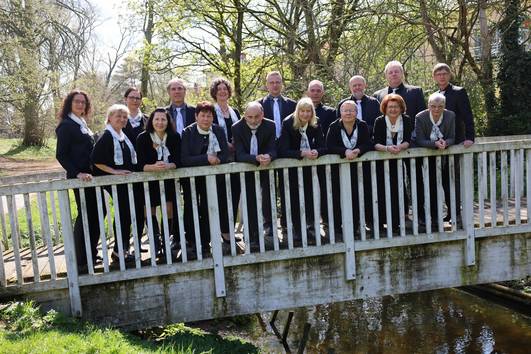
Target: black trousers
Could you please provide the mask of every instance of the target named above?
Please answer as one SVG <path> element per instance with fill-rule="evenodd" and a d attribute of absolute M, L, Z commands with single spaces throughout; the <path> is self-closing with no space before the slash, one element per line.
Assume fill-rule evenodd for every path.
<path fill-rule="evenodd" d="M 245 225 L 249 230 L 250 239 L 251 243 L 259 243 L 258 232 L 258 213 L 262 212 L 264 223 L 264 229 L 273 228 L 273 222 L 276 222 L 276 218 L 272 221 L 271 214 L 270 184 L 269 171 L 259 171 L 260 179 L 260 185 L 262 200 L 262 205 L 258 207 L 256 197 L 254 172 L 245 172 L 245 189 L 247 205 L 248 221 L 249 219 L 248 225 Z"/>
<path fill-rule="evenodd" d="M 433 225 L 437 220 L 437 193 L 436 170 L 436 157 L 428 157 L 429 170 L 429 174 L 430 206 L 430 213 L 432 220 Z M 445 202 L 448 211 L 450 211 L 450 191 L 449 180 L 448 157 L 444 155 L 441 160 L 442 166 L 441 180 L 444 193 L 443 195 Z"/>
<path fill-rule="evenodd" d="M 96 190 L 93 186 L 84 190 L 85 194 L 86 207 L 88 223 L 91 253 L 92 251 L 92 258 L 95 259 L 97 252 L 97 246 L 100 235 L 98 214 L 97 207 Z M 73 234 L 76 254 L 76 258 L 78 266 L 82 266 L 87 265 L 87 261 L 85 241 L 85 236 L 83 228 L 80 194 L 78 189 L 74 189 L 74 192 L 77 209 L 77 217 L 74 224 Z M 105 207 L 103 207 L 103 215 L 105 218 L 106 211 Z"/>
<path fill-rule="evenodd" d="M 389 169 L 390 191 L 391 215 L 392 225 L 387 225 L 387 227 L 391 226 L 396 231 L 399 227 L 399 222 L 400 218 L 399 211 L 398 180 L 398 168 L 403 168 L 402 166 L 398 166 L 398 160 L 389 160 Z M 377 168 L 378 192 L 379 220 L 380 226 L 387 223 L 386 199 L 388 198 L 385 194 L 384 161 L 377 161 Z M 406 192 L 406 188 L 405 184 L 406 174 L 403 172 L 403 179 L 402 183 L 404 199 L 404 213 L 407 214 L 407 207 L 409 204 L 409 199 Z M 419 179 L 417 174 L 417 186 L 419 183 Z M 407 166 L 409 161 L 403 161 Z"/>

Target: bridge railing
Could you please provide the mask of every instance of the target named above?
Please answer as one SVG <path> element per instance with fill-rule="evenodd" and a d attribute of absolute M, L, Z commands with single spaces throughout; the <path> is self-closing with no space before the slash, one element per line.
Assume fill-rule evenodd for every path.
<path fill-rule="evenodd" d="M 344 252 L 346 279 L 354 279 L 357 273 L 355 251 L 438 242 L 459 241 L 464 243 L 467 265 L 475 264 L 475 238 L 531 231 L 528 215 L 531 208 L 531 136 L 485 138 L 469 148 L 453 146 L 443 151 L 413 148 L 396 155 L 372 151 L 350 162 L 331 154 L 312 160 L 278 159 L 266 168 L 240 163 L 180 169 L 158 173 L 135 173 L 125 176 L 107 176 L 94 178 L 92 182 L 58 179 L 18 183 L 0 186 L 0 218 L 3 250 L 0 254 L 0 289 L 7 293 L 26 288 L 35 290 L 69 288 L 73 314 L 79 314 L 81 310 L 79 287 L 88 285 L 213 268 L 217 297 L 226 296 L 224 268 L 247 264 Z M 160 190 L 163 248 L 174 257 L 156 258 L 154 226 L 150 217 L 146 218 L 146 234 L 142 240 L 134 226 L 130 229 L 134 262 L 127 262 L 121 240 L 120 207 L 127 207 L 133 226 L 137 217 L 134 204 L 140 202 L 135 188 L 143 193 L 147 211 L 151 209 L 149 194 L 150 182 L 157 182 Z M 85 193 L 88 187 L 96 189 L 99 236 L 98 252 L 102 258 L 101 264 L 93 261 L 95 255 L 91 254 Z M 170 180 L 177 192 L 172 202 L 176 207 L 178 226 L 173 236 L 168 220 L 167 197 L 165 180 Z M 77 214 L 72 190 L 79 191 L 85 240 L 74 240 L 72 224 Z M 86 243 L 87 272 L 78 272 L 74 242 Z M 238 184 L 230 181 L 237 181 L 241 191 L 237 221 L 234 216 L 232 187 Z M 224 247 L 220 229 L 223 222 L 228 223 L 229 239 Z M 435 168 L 436 194 L 430 194 L 430 168 Z M 110 251 L 116 241 L 119 250 L 117 262 L 111 262 Z M 209 245 L 202 245 L 201 234 L 211 234 Z M 242 255 L 238 253 L 239 237 L 246 244 Z M 190 194 L 191 202 L 184 204 L 182 190 Z M 141 256 L 141 241 L 149 250 L 149 255 Z M 446 199 L 442 182 L 446 177 L 449 188 Z M 190 219 L 193 230 L 185 230 L 185 217 Z M 285 222 L 280 217 L 282 204 L 286 205 Z M 330 192 L 339 187 L 339 200 Z M 272 216 L 272 228 L 267 227 L 268 215 Z M 304 198 L 307 190 L 312 190 L 312 198 Z M 295 188 L 299 193 L 294 201 L 292 192 Z M 314 206 L 306 216 L 308 202 Z M 398 214 L 398 222 L 393 226 L 393 216 Z M 120 200 L 120 195 L 127 195 L 127 201 Z M 204 224 L 208 213 L 208 228 Z M 272 203 L 261 203 L 268 198 Z M 278 202 L 282 193 L 283 203 Z"/>

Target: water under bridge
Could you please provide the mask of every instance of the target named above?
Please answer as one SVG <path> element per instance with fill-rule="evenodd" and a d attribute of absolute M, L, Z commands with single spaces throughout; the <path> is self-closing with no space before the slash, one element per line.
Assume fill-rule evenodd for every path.
<path fill-rule="evenodd" d="M 1 179 L 0 184 L 0 217 L 3 249 L 0 253 L 0 300 L 16 298 L 34 299 L 45 308 L 51 308 L 99 323 L 132 329 L 185 321 L 193 321 L 379 296 L 517 279 L 531 275 L 531 224 L 528 217 L 531 206 L 531 136 L 481 138 L 471 147 L 455 146 L 443 151 L 410 149 L 397 155 L 370 152 L 352 162 L 333 156 L 324 156 L 315 161 L 279 159 L 266 169 L 239 163 L 164 172 L 99 177 L 90 182 L 64 179 L 60 173 Z M 119 184 L 127 184 L 130 201 L 134 202 L 133 183 L 142 183 L 147 197 L 150 181 L 160 181 L 164 234 L 169 236 L 163 179 L 171 179 L 179 191 L 181 180 L 189 179 L 193 198 L 192 215 L 198 221 L 196 181 L 199 177 L 206 180 L 211 234 L 219 235 L 220 226 L 219 213 L 221 208 L 228 208 L 230 232 L 230 250 L 223 250 L 220 237 L 212 238 L 210 252 L 203 254 L 198 246 L 194 256 L 183 249 L 178 259 L 167 258 L 162 261 L 150 256 L 154 251 L 153 226 L 148 218 L 146 232 L 139 243 L 133 229 L 134 262 L 126 263 L 123 254 L 117 262 L 110 262 L 109 252 L 116 237 L 120 243 L 120 224 L 115 236 L 103 209 L 117 213 L 119 202 L 111 206 L 103 186 L 111 186 L 111 198 Z M 242 192 L 239 220 L 232 220 L 232 204 L 222 205 L 217 204 L 216 175 L 223 175 L 228 183 L 232 174 L 239 174 L 242 190 L 246 182 L 245 173 L 253 173 L 256 182 L 264 172 L 270 176 L 270 199 L 276 201 L 279 193 L 285 193 L 287 209 L 298 208 L 302 215 L 300 240 L 295 238 L 291 213 L 286 213 L 287 229 L 283 232 L 278 219 L 271 247 L 264 239 L 261 212 L 257 213 L 259 228 L 259 245 L 254 249 L 246 247 L 243 254 L 238 254 L 235 239 L 240 235 L 249 244 L 248 213 L 246 197 Z M 80 189 L 82 199 L 86 187 L 96 187 L 101 238 L 98 249 L 103 261 L 94 265 L 91 254 L 86 255 L 89 262 L 87 272 L 78 272 L 73 242 L 72 221 L 76 213 L 72 190 Z M 320 187 L 329 189 L 332 183 L 331 171 L 338 168 L 341 188 L 341 221 L 335 220 L 332 208 L 328 208 L 328 227 L 325 235 L 321 221 L 321 202 L 318 191 Z M 416 195 L 416 180 L 429 180 L 428 157 L 435 157 L 437 195 L 430 195 L 428 184 L 424 182 L 425 208 L 429 210 L 431 197 L 437 201 L 437 217 L 432 221 L 429 213 L 420 221 Z M 395 213 L 390 203 L 391 183 L 398 183 L 400 228 L 378 228 L 378 204 L 385 205 L 387 217 Z M 305 199 L 290 200 L 289 188 L 298 188 L 302 195 L 305 183 L 311 183 L 314 192 L 315 233 L 306 232 Z M 372 186 L 370 210 L 365 213 L 364 199 L 352 197 L 355 188 L 363 196 L 362 175 L 367 172 Z M 385 199 L 377 200 L 377 162 L 384 160 Z M 450 200 L 446 208 L 441 182 L 444 163 L 449 165 Z M 182 199 L 178 193 L 176 199 L 180 228 L 176 239 L 185 244 Z M 398 179 L 393 182 L 389 177 L 389 159 L 399 160 Z M 289 168 L 297 170 L 298 186 L 289 185 Z M 284 190 L 275 189 L 275 174 L 285 176 Z M 303 166 L 312 169 L 312 181 L 303 181 Z M 460 182 L 461 208 L 456 204 L 456 181 Z M 446 214 L 453 216 L 460 214 L 462 222 L 444 220 Z M 358 174 L 358 186 L 351 187 L 351 172 Z M 356 216 L 351 212 L 354 199 L 361 211 Z M 342 224 L 341 234 L 335 235 L 333 222 Z M 325 169 L 324 182 L 318 179 L 317 168 Z M 332 197 L 329 192 L 322 202 L 331 207 Z M 258 206 L 263 196 L 259 187 L 255 189 Z M 140 251 L 140 242 L 151 251 L 143 255 Z M 271 215 L 277 215 L 278 205 L 272 202 Z M 407 194 L 412 202 L 411 211 L 404 202 Z M 199 245 L 200 226 L 195 222 L 197 240 Z M 82 213 L 86 218 L 86 204 L 82 202 Z M 131 207 L 131 219 L 137 218 Z M 416 164 L 423 166 L 419 175 Z"/>

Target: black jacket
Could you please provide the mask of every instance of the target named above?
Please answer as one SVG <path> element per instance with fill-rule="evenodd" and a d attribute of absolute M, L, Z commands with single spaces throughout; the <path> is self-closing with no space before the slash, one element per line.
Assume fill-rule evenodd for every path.
<path fill-rule="evenodd" d="M 416 117 L 417 114 L 426 109 L 426 105 L 422 88 L 414 86 L 408 85 L 403 83 L 398 86 L 396 93 L 401 96 L 404 100 L 406 105 L 406 114 L 410 117 Z M 388 94 L 393 92 L 390 87 L 386 87 L 382 89 L 377 91 L 372 95 L 380 102 L 382 102 L 383 98 Z"/>
<path fill-rule="evenodd" d="M 102 164 L 110 167 L 114 169 L 120 169 L 132 171 L 138 171 L 137 166 L 131 161 L 131 153 L 128 146 L 125 142 L 121 144 L 123 157 L 123 165 L 116 165 L 114 161 L 114 143 L 112 135 L 108 130 L 104 130 L 95 145 L 91 155 L 91 162 L 93 170 L 93 174 L 96 176 L 108 175 L 108 173 L 101 170 L 94 165 L 98 164 Z"/>
<path fill-rule="evenodd" d="M 234 124 L 232 128 L 233 138 L 236 150 L 236 162 L 243 162 L 252 163 L 256 165 L 260 165 L 256 160 L 256 156 L 250 154 L 250 146 L 252 134 L 251 130 L 244 119 L 242 119 Z M 273 160 L 277 157 L 275 124 L 273 121 L 264 118 L 261 124 L 258 128 L 256 134 L 258 142 L 258 154 L 269 154 Z"/>
<path fill-rule="evenodd" d="M 376 118 L 381 115 L 380 108 L 380 102 L 376 98 L 364 95 L 361 100 L 362 116 L 362 120 L 366 122 L 370 133 L 372 131 Z M 342 99 L 339 103 L 336 110 L 336 117 L 340 119 L 340 108 L 343 103 L 348 100 L 352 100 L 356 103 L 356 99 L 352 94 L 352 96 Z"/>
<path fill-rule="evenodd" d="M 209 165 L 208 158 L 206 151 L 208 144 L 208 135 L 203 135 L 198 132 L 197 127 L 197 123 L 194 123 L 183 130 L 181 149 L 181 162 L 183 166 L 205 166 Z M 212 125 L 212 130 L 217 138 L 221 151 L 217 153 L 217 157 L 220 159 L 221 163 L 228 163 L 228 146 L 223 129 L 216 125 Z"/>
<path fill-rule="evenodd" d="M 345 153 L 347 149 L 344 145 L 341 135 L 341 130 L 344 130 L 343 124 L 339 118 L 330 125 L 330 127 L 326 139 L 326 144 L 329 154 L 338 154 L 341 158 L 345 158 Z M 356 147 L 360 149 L 360 153 L 359 156 L 371 150 L 372 150 L 373 146 L 371 142 L 369 131 L 366 122 L 356 119 L 355 127 L 358 131 L 358 137 Z"/>
<path fill-rule="evenodd" d="M 335 121 L 336 117 L 336 111 L 334 108 L 324 105 L 321 103 L 316 107 L 315 107 L 317 118 L 318 116 L 318 122 L 321 127 L 323 135 L 326 136 L 329 127 L 332 122 Z"/>
<path fill-rule="evenodd" d="M 195 107 L 189 105 L 185 103 L 184 106 L 184 110 L 181 110 L 181 114 L 184 114 L 185 121 L 184 128 L 185 128 L 192 124 L 196 121 L 195 116 Z M 176 115 L 175 110 L 173 104 L 168 105 L 170 106 L 165 107 L 167 112 L 169 113 L 172 119 L 172 123 L 175 130 L 177 126 L 176 123 Z"/>
<path fill-rule="evenodd" d="M 291 99 L 281 95 L 278 101 L 280 106 L 281 120 L 282 121 L 289 115 L 295 111 L 296 103 L 295 101 Z M 274 103 L 272 95 L 268 95 L 258 101 L 262 106 L 264 110 L 264 117 L 271 120 L 275 122 L 274 118 L 273 109 L 273 103 Z"/>
<path fill-rule="evenodd" d="M 446 103 L 445 107 L 446 109 L 455 113 L 455 143 L 458 144 L 466 140 L 470 140 L 474 141 L 475 136 L 473 115 L 469 99 L 466 90 L 462 87 L 456 86 L 449 84 L 444 92 L 446 99 Z"/>
<path fill-rule="evenodd" d="M 157 162 L 157 152 L 153 146 L 153 142 L 149 133 L 145 131 L 139 135 L 136 142 L 136 148 L 138 164 L 138 170 L 143 171 L 144 166 L 147 164 L 153 164 Z M 167 134 L 166 145 L 170 153 L 168 159 L 170 163 L 175 163 L 177 167 L 180 167 L 181 153 L 181 138 L 177 133 Z"/>
<path fill-rule="evenodd" d="M 387 145 L 387 128 L 385 120 L 385 116 L 382 115 L 376 119 L 373 131 L 373 140 L 374 144 L 378 144 Z M 403 114 L 402 116 L 404 125 L 403 138 L 401 142 L 396 141 L 398 136 L 395 136 L 394 141 L 394 145 L 397 145 L 403 142 L 407 142 L 411 145 L 411 138 L 414 127 L 412 119 L 407 115 Z"/>
<path fill-rule="evenodd" d="M 143 114 L 143 118 L 140 125 L 134 129 L 128 119 L 126 127 L 123 130 L 124 133 L 132 143 L 136 150 L 136 142 L 139 135 L 145 130 L 145 126 L 147 122 L 149 117 L 145 114 Z"/>
<path fill-rule="evenodd" d="M 56 153 L 57 160 L 66 171 L 67 178 L 76 178 L 78 173 L 92 173 L 90 158 L 94 145 L 94 138 L 87 134 L 83 134 L 80 129 L 80 126 L 70 118 L 65 118 L 60 123 L 55 130 L 57 138 Z"/>
<path fill-rule="evenodd" d="M 278 157 L 302 159 L 300 148 L 301 135 L 298 129 L 297 130 L 293 128 L 293 124 L 294 118 L 292 114 L 283 121 L 281 134 L 279 139 L 278 148 Z M 319 156 L 325 155 L 327 150 L 326 149 L 325 143 L 321 128 L 318 124 L 314 127 L 308 125 L 306 132 L 309 142 L 310 148 L 318 151 Z"/>

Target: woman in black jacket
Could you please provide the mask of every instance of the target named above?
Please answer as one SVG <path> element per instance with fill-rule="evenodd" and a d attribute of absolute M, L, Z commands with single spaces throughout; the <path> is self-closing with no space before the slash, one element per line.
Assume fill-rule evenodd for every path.
<path fill-rule="evenodd" d="M 77 178 L 83 181 L 91 181 L 92 177 L 90 158 L 94 145 L 94 137 L 85 120 L 91 109 L 90 97 L 83 90 L 73 90 L 64 98 L 61 110 L 59 114 L 59 123 L 56 129 L 57 140 L 56 157 L 60 164 L 66 171 L 66 177 L 70 179 Z M 85 188 L 85 195 L 89 232 L 91 252 L 93 262 L 102 260 L 97 255 L 97 244 L 100 235 L 95 188 Z M 79 267 L 87 266 L 87 257 L 85 246 L 80 196 L 79 190 L 75 188 L 74 192 L 77 209 L 77 217 L 73 229 L 77 263 Z"/>
<path fill-rule="evenodd" d="M 406 108 L 405 102 L 401 96 L 396 94 L 390 94 L 385 96 L 381 103 L 381 111 L 383 115 L 377 118 L 374 125 L 373 138 L 376 150 L 392 154 L 396 154 L 409 148 L 411 141 L 411 137 L 414 124 L 411 118 L 405 114 Z M 400 216 L 399 211 L 398 182 L 398 169 L 403 167 L 403 165 L 398 165 L 397 159 L 389 160 L 389 176 L 390 182 L 392 225 L 386 225 L 392 228 L 394 232 L 398 232 Z M 386 213 L 386 204 L 384 170 L 384 165 L 383 161 L 377 161 L 379 220 L 380 226 L 387 224 Z M 408 207 L 408 201 L 405 184 L 406 173 L 403 173 L 404 211 L 407 215 Z M 406 220 L 406 214 L 403 219 Z"/>
<path fill-rule="evenodd" d="M 367 125 L 364 121 L 357 119 L 357 106 L 355 102 L 351 100 L 347 100 L 340 106 L 340 118 L 333 122 L 329 128 L 326 139 L 326 143 L 329 154 L 337 154 L 341 157 L 351 162 L 372 149 L 372 145 Z M 341 189 L 339 175 L 339 166 L 332 166 L 332 191 L 334 211 L 334 225 L 336 234 L 341 234 L 342 230 L 341 205 L 340 201 Z M 359 224 L 359 210 L 358 187 L 357 166 L 354 162 L 350 164 L 351 184 L 351 194 L 354 231 L 356 234 Z M 368 184 L 368 171 L 364 167 L 363 174 L 365 209 L 370 205 L 370 184 Z"/>
<path fill-rule="evenodd" d="M 296 106 L 295 112 L 286 118 L 283 122 L 281 132 L 279 139 L 278 152 L 278 157 L 301 159 L 305 158 L 314 160 L 326 153 L 326 147 L 322 131 L 317 119 L 314 106 L 311 100 L 307 97 L 299 100 Z M 315 230 L 314 204 L 313 200 L 312 167 L 303 167 L 303 176 L 306 230 L 308 230 L 310 242 L 313 242 L 314 237 L 320 237 L 320 230 Z M 290 168 L 288 172 L 289 176 L 291 210 L 292 220 L 294 231 L 294 240 L 300 240 L 301 234 L 302 221 L 300 216 L 299 199 L 299 184 L 297 168 Z M 324 170 L 319 167 L 318 172 L 319 185 L 324 187 Z"/>
<path fill-rule="evenodd" d="M 197 121 L 184 129 L 182 137 L 181 152 L 181 161 L 183 166 L 214 166 L 228 162 L 228 146 L 223 129 L 213 123 L 215 112 L 214 106 L 208 101 L 197 103 L 195 114 Z M 208 213 L 206 179 L 203 175 L 195 178 L 199 219 L 193 221 L 200 224 L 200 232 L 202 252 L 205 254 L 209 251 L 210 236 L 214 237 L 219 235 L 210 235 Z M 220 218 L 221 233 L 228 233 L 227 202 L 224 175 L 217 175 L 216 179 L 217 185 L 218 203 L 218 207 Z M 185 208 L 192 208 L 191 190 L 184 189 L 184 198 Z M 195 244 L 195 235 L 194 230 L 188 230 L 186 235 L 188 243 Z"/>
<path fill-rule="evenodd" d="M 175 133 L 169 113 L 162 107 L 154 110 L 149 117 L 146 124 L 146 130 L 138 136 L 136 146 L 138 161 L 138 169 L 147 172 L 152 172 L 165 171 L 171 169 L 175 169 L 180 166 L 180 153 L 181 139 L 179 135 Z M 151 217 L 154 231 L 155 250 L 158 258 L 164 254 L 165 249 L 164 242 L 165 238 L 162 235 L 156 216 L 156 207 L 161 205 L 160 187 L 158 181 L 153 181 L 149 183 L 149 190 L 151 210 L 146 210 L 146 217 Z M 174 180 L 164 180 L 164 187 L 168 222 L 170 230 L 175 236 L 177 228 L 175 226 L 174 203 L 176 196 Z"/>

